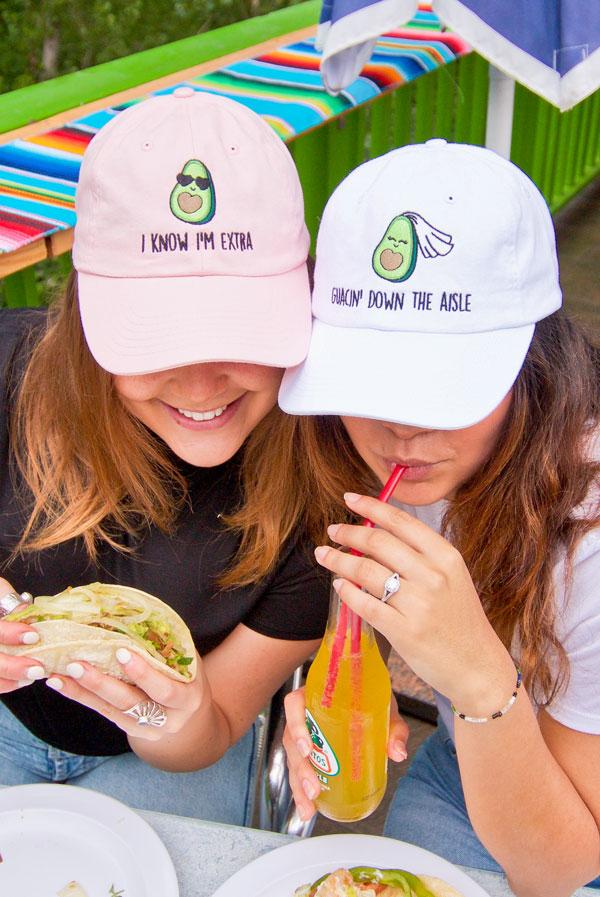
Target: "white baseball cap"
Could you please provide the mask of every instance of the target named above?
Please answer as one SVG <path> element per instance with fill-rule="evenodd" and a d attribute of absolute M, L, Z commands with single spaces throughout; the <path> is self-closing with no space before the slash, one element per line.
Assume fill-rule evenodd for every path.
<path fill-rule="evenodd" d="M 282 367 L 298 363 L 305 357 L 311 333 L 310 292 L 306 262 L 309 246 L 300 181 L 288 148 L 260 116 L 236 101 L 181 86 L 172 93 L 154 96 L 121 112 L 96 134 L 84 156 L 76 197 L 77 219 L 72 260 L 77 270 L 80 312 L 87 343 L 98 364 L 114 374 L 138 374 L 206 361 L 248 362 Z"/>
<path fill-rule="evenodd" d="M 516 166 L 488 149 L 433 139 L 424 144 L 403 147 L 359 166 L 336 189 L 325 208 L 318 236 L 313 301 L 313 331 L 307 360 L 285 372 L 278 399 L 283 410 L 296 415 L 334 414 L 386 420 L 421 427 L 444 429 L 465 428 L 485 418 L 508 393 L 520 370 L 533 335 L 535 323 L 561 307 L 554 229 L 548 207 L 534 183 Z"/>

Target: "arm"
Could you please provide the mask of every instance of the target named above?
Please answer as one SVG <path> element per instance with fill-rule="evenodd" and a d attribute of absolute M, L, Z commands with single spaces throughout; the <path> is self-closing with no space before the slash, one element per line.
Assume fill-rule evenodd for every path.
<path fill-rule="evenodd" d="M 256 602 L 244 618 L 221 643 L 199 661 L 196 679 L 191 683 L 177 682 L 151 668 L 134 652 L 116 653 L 133 685 L 106 676 L 83 662 L 70 669 L 71 676 L 51 677 L 50 685 L 56 687 L 65 695 L 80 702 L 106 716 L 126 733 L 132 750 L 148 763 L 167 770 L 180 771 L 197 769 L 214 763 L 246 731 L 273 694 L 295 669 L 319 645 L 314 636 L 323 631 L 327 616 L 329 583 L 303 548 L 290 544 L 271 580 L 261 588 Z M 160 728 L 140 725 L 122 712 L 148 697 L 165 707 L 167 722 Z"/>
<path fill-rule="evenodd" d="M 320 563 L 342 576 L 337 589 L 348 605 L 380 630 L 416 672 L 469 716 L 486 717 L 504 705 L 514 689 L 516 676 L 513 662 L 488 622 L 461 556 L 446 540 L 406 513 L 361 496 L 351 509 L 375 522 L 381 529 L 341 526 L 329 531 L 337 543 L 360 550 L 367 556 L 359 559 L 332 549 L 318 549 Z M 525 689 L 521 688 L 515 705 L 506 716 L 478 726 L 456 719 L 456 743 L 461 776 L 471 822 L 480 839 L 503 867 L 518 897 L 564 897 L 596 875 L 600 867 L 600 789 L 592 790 L 587 783 L 597 781 L 597 769 L 600 764 L 600 738 L 578 732 L 577 741 L 585 744 L 580 756 L 564 762 L 574 739 L 570 731 L 543 714 L 539 725 Z M 392 570 L 401 573 L 401 588 L 386 605 L 371 596 L 382 594 L 382 585 Z M 364 586 L 371 595 L 352 584 Z"/>
<path fill-rule="evenodd" d="M 242 736 L 271 697 L 296 668 L 318 647 L 319 641 L 287 641 L 269 638 L 239 624 L 232 634 L 219 646 L 205 657 L 201 669 L 204 697 L 196 711 L 178 732 L 154 742 L 129 736 L 129 742 L 133 750 L 144 760 L 152 765 L 175 771 L 202 768 L 215 762 Z"/>
<path fill-rule="evenodd" d="M 64 695 L 98 712 L 113 722 L 126 733 L 131 749 L 149 764 L 168 771 L 191 771 L 211 765 L 248 729 L 258 713 L 293 670 L 319 643 L 315 641 L 284 641 L 263 636 L 240 624 L 229 637 L 203 660 L 199 658 L 197 677 L 192 683 L 177 682 L 151 667 L 137 654 L 119 648 L 117 657 L 132 684 L 102 673 L 87 662 L 75 661 L 69 665 L 69 676 L 50 676 L 46 683 Z M 162 727 L 142 726 L 124 712 L 139 702 L 149 700 L 160 703 L 168 719 Z"/>

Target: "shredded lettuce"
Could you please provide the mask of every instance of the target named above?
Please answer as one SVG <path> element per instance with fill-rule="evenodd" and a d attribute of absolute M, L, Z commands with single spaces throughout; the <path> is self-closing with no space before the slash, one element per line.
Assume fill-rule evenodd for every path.
<path fill-rule="evenodd" d="M 186 676 L 191 676 L 188 667 L 194 659 L 186 655 L 182 647 L 178 642 L 168 622 L 155 612 L 150 613 L 136 597 L 133 589 L 127 589 L 128 594 L 122 597 L 117 593 L 120 587 L 95 583 L 86 586 L 70 587 L 55 596 L 37 596 L 32 604 L 7 614 L 5 619 L 15 621 L 40 622 L 65 619 L 84 624 L 97 626 L 126 635 L 157 659 Z M 165 657 L 162 653 L 167 645 L 171 646 L 170 656 Z"/>

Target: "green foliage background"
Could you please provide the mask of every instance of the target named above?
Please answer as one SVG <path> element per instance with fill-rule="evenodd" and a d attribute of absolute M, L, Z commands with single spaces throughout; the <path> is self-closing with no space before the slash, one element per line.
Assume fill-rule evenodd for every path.
<path fill-rule="evenodd" d="M 0 0 L 0 94 L 12 90 L 171 42 L 238 21 L 296 4 L 302 0 Z M 42 301 L 46 302 L 63 288 L 70 266 L 70 253 L 38 264 L 34 270 Z M 0 307 L 4 304 L 4 287 L 0 278 Z"/>
<path fill-rule="evenodd" d="M 227 24 L 295 4 L 300 0 L 0 0 L 0 94 L 14 89 L 167 43 Z"/>

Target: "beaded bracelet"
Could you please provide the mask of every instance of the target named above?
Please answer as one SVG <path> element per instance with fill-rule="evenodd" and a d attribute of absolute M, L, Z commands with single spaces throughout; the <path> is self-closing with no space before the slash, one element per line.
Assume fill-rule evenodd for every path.
<path fill-rule="evenodd" d="M 501 717 L 507 713 L 514 704 L 517 698 L 518 692 L 522 682 L 522 674 L 520 669 L 516 666 L 517 672 L 517 678 L 515 688 L 509 700 L 505 706 L 488 717 L 476 718 L 478 717 L 471 717 L 459 712 L 451 702 L 451 709 L 454 715 L 467 722 L 481 724 Z"/>

